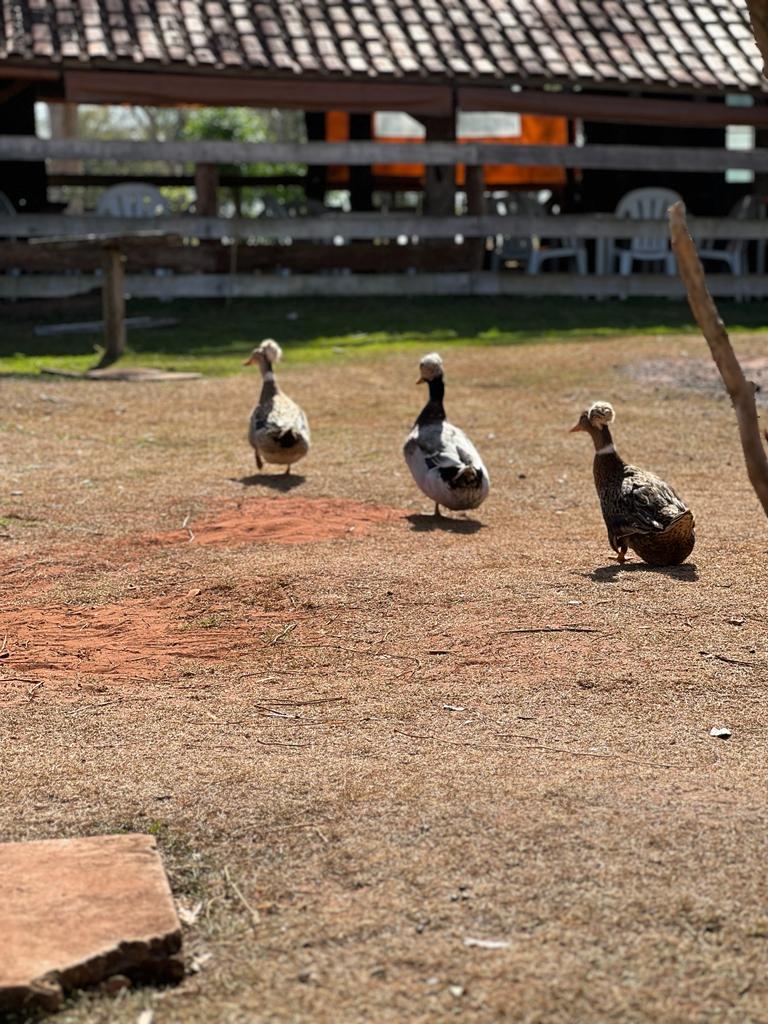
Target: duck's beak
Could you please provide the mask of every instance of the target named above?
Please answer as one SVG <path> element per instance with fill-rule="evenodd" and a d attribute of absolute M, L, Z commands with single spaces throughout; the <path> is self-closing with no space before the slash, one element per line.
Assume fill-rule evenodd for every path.
<path fill-rule="evenodd" d="M 417 385 L 424 383 L 426 383 L 426 380 L 422 377 L 420 377 L 416 382 Z"/>
<path fill-rule="evenodd" d="M 254 365 L 257 361 L 257 356 L 252 355 L 242 363 L 246 366 L 250 365 Z"/>
<path fill-rule="evenodd" d="M 570 428 L 569 432 L 579 432 L 584 431 L 585 428 L 582 426 L 580 422 L 578 422 L 571 428 Z"/>

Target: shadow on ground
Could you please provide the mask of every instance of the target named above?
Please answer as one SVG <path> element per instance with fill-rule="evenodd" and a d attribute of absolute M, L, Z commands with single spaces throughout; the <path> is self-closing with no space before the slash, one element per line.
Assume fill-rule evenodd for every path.
<path fill-rule="evenodd" d="M 276 474 L 259 473 L 239 478 L 231 478 L 233 482 L 239 483 L 245 487 L 252 487 L 261 486 L 285 493 L 290 491 L 302 485 L 306 480 L 305 476 L 297 474 L 274 473 Z"/>
<path fill-rule="evenodd" d="M 455 519 L 444 516 L 439 516 L 419 514 L 413 514 L 406 517 L 414 531 L 421 532 L 441 531 L 465 534 L 474 534 L 483 528 L 485 524 L 473 519 Z"/>
<path fill-rule="evenodd" d="M 700 578 L 696 564 L 689 563 L 673 566 L 655 566 L 640 562 L 623 564 L 615 563 L 597 568 L 590 572 L 581 574 L 597 582 L 606 583 L 615 583 L 622 573 L 651 573 L 663 575 L 681 582 L 695 582 Z"/>

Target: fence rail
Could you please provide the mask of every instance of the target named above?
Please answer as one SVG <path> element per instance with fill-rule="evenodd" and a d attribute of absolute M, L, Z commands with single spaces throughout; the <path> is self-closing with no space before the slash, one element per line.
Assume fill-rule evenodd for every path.
<path fill-rule="evenodd" d="M 623 219 L 607 214 L 472 216 L 432 217 L 406 213 L 330 213 L 321 216 L 234 218 L 181 215 L 139 220 L 135 218 L 60 214 L 21 214 L 0 216 L 0 238 L 76 238 L 86 236 L 111 236 L 138 235 L 142 233 L 178 235 L 204 240 L 264 238 L 279 240 L 331 241 L 338 236 L 344 239 L 397 239 L 402 237 L 426 239 L 479 238 L 500 234 L 511 237 L 564 237 L 582 239 L 626 239 L 634 237 L 667 237 L 667 221 Z M 716 217 L 691 217 L 688 225 L 696 238 L 731 240 L 751 240 L 768 239 L 768 219 L 740 219 Z"/>
<path fill-rule="evenodd" d="M 126 162 L 165 161 L 193 164 L 295 163 L 300 164 L 362 166 L 377 164 L 415 163 L 436 166 L 459 164 L 482 166 L 497 164 L 587 169 L 675 172 L 723 172 L 729 168 L 768 172 L 768 150 L 732 151 L 714 148 L 600 145 L 575 146 L 437 142 L 407 143 L 366 142 L 246 143 L 222 141 L 174 142 L 146 142 L 122 140 L 40 139 L 30 136 L 0 136 L 0 161 L 40 161 L 48 159 L 94 159 Z"/>
<path fill-rule="evenodd" d="M 482 272 L 391 274 L 299 274 L 287 276 L 248 274 L 191 274 L 180 276 L 127 275 L 124 282 L 127 295 L 134 298 L 274 298 L 374 296 L 393 297 L 434 295 L 612 298 L 653 297 L 680 299 L 685 298 L 685 290 L 678 278 L 659 275 L 632 275 L 581 276 L 570 274 L 517 275 Z M 84 275 L 34 275 L 17 277 L 0 275 L 0 299 L 16 300 L 71 297 L 101 290 L 103 277 Z M 713 276 L 707 281 L 713 295 L 738 298 L 768 298 L 768 276 L 754 275 L 739 277 L 723 274 Z"/>

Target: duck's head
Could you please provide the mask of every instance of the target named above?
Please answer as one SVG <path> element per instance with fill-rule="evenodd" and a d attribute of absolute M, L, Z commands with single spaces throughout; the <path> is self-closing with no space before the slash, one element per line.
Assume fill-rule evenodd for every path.
<path fill-rule="evenodd" d="M 615 417 L 614 409 L 610 403 L 603 401 L 596 401 L 588 409 L 581 413 L 578 422 L 569 431 L 574 432 L 582 431 L 590 433 L 594 430 L 599 430 L 613 421 Z"/>
<path fill-rule="evenodd" d="M 248 359 L 244 361 L 244 365 L 259 365 L 263 372 L 270 370 L 273 363 L 278 361 L 282 356 L 282 349 L 274 339 L 264 339 L 258 347 L 254 348 Z"/>
<path fill-rule="evenodd" d="M 443 376 L 444 369 L 442 359 L 438 353 L 434 352 L 423 357 L 419 363 L 420 375 L 417 384 L 431 381 Z"/>

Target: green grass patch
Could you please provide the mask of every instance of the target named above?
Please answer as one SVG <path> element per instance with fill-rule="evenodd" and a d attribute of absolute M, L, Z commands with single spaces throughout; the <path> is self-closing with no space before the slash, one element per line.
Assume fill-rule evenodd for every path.
<path fill-rule="evenodd" d="M 239 372 L 244 358 L 263 337 L 273 336 L 284 346 L 288 362 L 330 360 L 375 355 L 395 349 L 443 349 L 453 345 L 511 345 L 558 342 L 642 334 L 698 333 L 686 304 L 662 300 L 595 301 L 560 298 L 546 299 L 443 297 L 438 298 L 368 299 L 239 300 L 226 304 L 220 301 L 130 302 L 128 315 L 152 315 L 179 318 L 178 327 L 130 331 L 124 364 L 197 371 L 214 376 Z M 100 336 L 92 333 L 37 338 L 33 329 L 36 324 L 99 319 L 99 305 L 91 298 L 1 307 L 0 374 L 37 374 L 43 369 L 85 370 L 95 364 Z M 768 303 L 722 303 L 722 314 L 732 330 L 765 330 L 768 323 Z"/>

